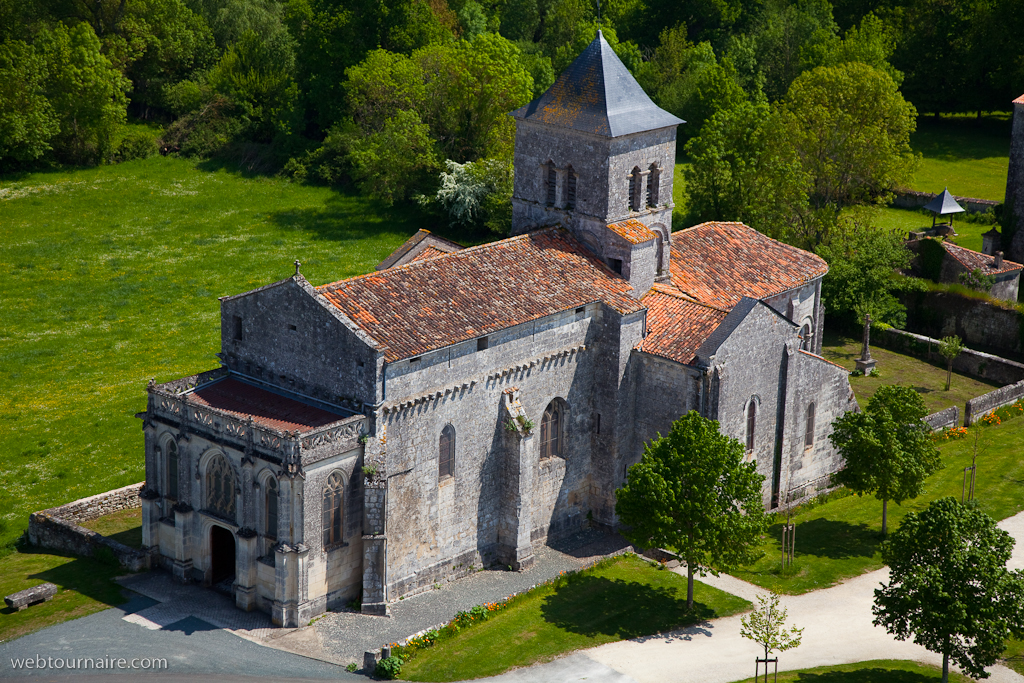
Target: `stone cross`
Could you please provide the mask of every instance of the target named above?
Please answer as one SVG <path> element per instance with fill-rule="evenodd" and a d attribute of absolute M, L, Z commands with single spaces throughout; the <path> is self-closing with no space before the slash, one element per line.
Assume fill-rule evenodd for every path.
<path fill-rule="evenodd" d="M 871 357 L 870 350 L 870 327 L 871 319 L 870 314 L 865 314 L 864 321 L 863 346 L 862 351 L 862 357 L 856 360 L 855 365 L 856 369 L 866 374 L 870 372 L 876 366 L 876 361 Z"/>
<path fill-rule="evenodd" d="M 294 262 L 295 268 L 295 275 L 299 275 L 300 273 L 300 265 L 301 265 L 299 260 L 295 260 Z"/>

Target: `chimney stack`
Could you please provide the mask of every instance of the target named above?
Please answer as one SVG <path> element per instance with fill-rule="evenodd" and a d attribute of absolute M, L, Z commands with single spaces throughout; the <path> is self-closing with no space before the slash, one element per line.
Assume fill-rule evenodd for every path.
<path fill-rule="evenodd" d="M 1003 251 L 995 251 L 995 265 L 996 269 L 1003 269 Z"/>

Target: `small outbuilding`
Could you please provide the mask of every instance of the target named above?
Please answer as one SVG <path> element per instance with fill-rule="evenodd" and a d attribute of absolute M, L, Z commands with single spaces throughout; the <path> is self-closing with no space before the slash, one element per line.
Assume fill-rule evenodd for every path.
<path fill-rule="evenodd" d="M 957 213 L 961 213 L 966 210 L 959 205 L 954 197 L 948 192 L 948 188 L 944 188 L 943 192 L 934 198 L 932 201 L 925 205 L 925 209 L 933 212 L 933 231 L 937 226 L 936 220 L 941 216 L 949 216 L 948 222 L 937 225 L 947 225 L 952 229 L 952 217 Z"/>

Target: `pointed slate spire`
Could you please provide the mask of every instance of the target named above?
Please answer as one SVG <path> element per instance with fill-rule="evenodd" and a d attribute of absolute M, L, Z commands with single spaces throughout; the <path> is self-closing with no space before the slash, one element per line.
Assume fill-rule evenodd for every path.
<path fill-rule="evenodd" d="M 945 215 L 966 211 L 956 201 L 953 196 L 949 193 L 947 188 L 924 207 L 925 209 L 933 212 L 939 215 Z"/>
<path fill-rule="evenodd" d="M 619 59 L 599 30 L 596 38 L 543 95 L 512 113 L 515 118 L 540 122 L 609 137 L 614 137 L 678 125 L 686 122 L 654 104 Z"/>

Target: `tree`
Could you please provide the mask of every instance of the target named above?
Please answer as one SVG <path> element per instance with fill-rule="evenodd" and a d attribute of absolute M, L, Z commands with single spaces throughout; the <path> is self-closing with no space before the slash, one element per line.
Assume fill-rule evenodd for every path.
<path fill-rule="evenodd" d="M 902 234 L 854 221 L 839 221 L 830 227 L 816 251 L 830 266 L 822 284 L 822 298 L 831 315 L 844 316 L 852 323 L 854 314 L 859 310 L 868 309 L 876 321 L 900 327 L 905 320 L 906 309 L 896 295 L 901 292 L 919 289 L 923 286 L 918 279 L 904 277 L 897 272 L 908 267 L 913 256 L 905 245 Z"/>
<path fill-rule="evenodd" d="M 758 608 L 741 619 L 741 636 L 760 644 L 764 649 L 764 659 L 767 660 L 770 653 L 776 650 L 781 652 L 800 646 L 803 629 L 794 626 L 787 632 L 785 628 L 785 623 L 788 616 L 788 609 L 779 608 L 779 595 L 771 590 L 768 594 L 758 594 Z"/>
<path fill-rule="evenodd" d="M 0 168 L 12 162 L 30 162 L 42 157 L 50 148 L 50 141 L 59 131 L 59 123 L 53 108 L 42 92 L 42 84 L 45 73 L 45 63 L 31 46 L 20 40 L 8 40 L 0 45 Z"/>
<path fill-rule="evenodd" d="M 995 521 L 971 504 L 963 505 L 950 496 L 932 502 L 925 510 L 908 514 L 889 540 L 882 544 L 882 559 L 890 568 L 890 583 L 875 591 L 874 624 L 883 626 L 900 641 L 913 636 L 913 641 L 943 656 L 942 683 L 947 683 L 949 662 L 955 663 L 972 679 L 989 677 L 983 668 L 994 664 L 1004 651 L 1004 642 L 1011 634 L 1019 637 L 1024 629 L 1024 573 L 1005 569 L 1015 542 L 1010 535 L 997 527 Z"/>
<path fill-rule="evenodd" d="M 891 500 L 898 504 L 918 496 L 927 477 L 941 467 L 938 450 L 931 441 L 929 428 L 922 420 L 928 412 L 919 394 L 909 387 L 897 385 L 887 385 L 879 388 L 863 412 L 848 412 L 833 422 L 830 440 L 846 461 L 845 468 L 835 475 L 837 482 L 848 487 L 860 495 L 872 492 L 882 503 L 882 535 L 887 533 L 887 503 Z"/>
<path fill-rule="evenodd" d="M 819 67 L 802 74 L 793 81 L 783 103 L 783 125 L 778 132 L 792 142 L 804 168 L 811 178 L 810 200 L 815 208 L 881 201 L 889 197 L 893 188 L 910 182 L 917 160 L 910 147 L 909 139 L 916 126 L 916 109 L 904 100 L 892 78 L 884 72 L 862 63 L 850 62 L 833 67 Z"/>
<path fill-rule="evenodd" d="M 736 439 L 720 433 L 716 422 L 691 411 L 673 423 L 670 433 L 647 444 L 641 462 L 630 467 L 626 484 L 616 491 L 616 514 L 629 529 L 622 534 L 632 542 L 645 547 L 667 547 L 675 549 L 688 566 L 688 607 L 693 608 L 694 571 L 709 572 L 717 576 L 717 569 L 753 560 L 752 544 L 767 530 L 767 518 L 764 512 L 761 489 L 764 477 L 756 472 L 755 462 L 743 463 L 744 448 Z"/>
<path fill-rule="evenodd" d="M 964 348 L 962 341 L 957 335 L 952 336 L 948 336 L 940 340 L 939 349 L 940 353 L 947 361 L 947 380 L 945 389 L 947 392 L 950 388 L 951 382 L 952 365 L 955 358 L 960 355 Z"/>

